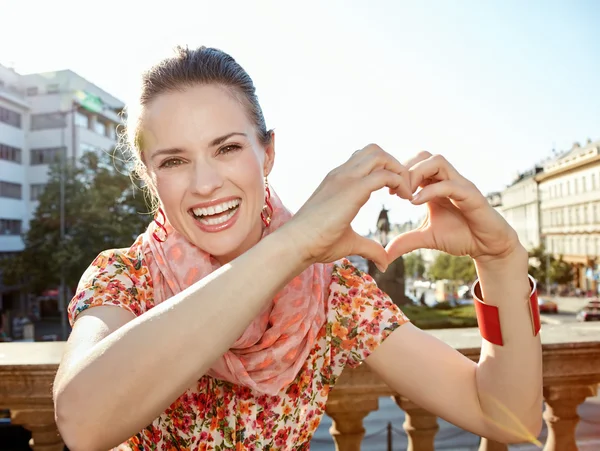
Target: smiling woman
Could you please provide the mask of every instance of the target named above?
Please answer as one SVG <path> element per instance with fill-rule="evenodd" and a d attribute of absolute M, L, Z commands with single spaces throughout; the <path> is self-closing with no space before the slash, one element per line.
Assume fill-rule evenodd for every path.
<path fill-rule="evenodd" d="M 541 350 L 535 313 L 531 308 L 536 283 L 528 284 L 527 255 L 510 226 L 490 207 L 483 195 L 442 157 L 422 152 L 402 164 L 374 143 L 354 152 L 345 163 L 331 171 L 295 216 L 290 213 L 267 180 L 275 161 L 275 134 L 267 129 L 251 79 L 233 58 L 220 50 L 202 47 L 194 50 L 179 47 L 174 56 L 158 63 L 143 75 L 140 102 L 130 106 L 128 136 L 137 171 L 156 200 L 156 217 L 129 248 L 103 251 L 84 273 L 68 311 L 73 330 L 54 385 L 56 421 L 70 450 L 233 449 L 306 449 L 323 413 L 328 394 L 344 369 L 366 363 L 393 388 L 431 412 L 481 436 L 507 442 L 533 440 L 541 428 Z M 384 270 L 392 260 L 420 247 L 473 257 L 479 277 L 473 289 L 483 341 L 479 365 L 415 327 L 366 274 L 353 267 L 345 256 L 360 254 Z M 428 208 L 427 220 L 420 228 L 397 237 L 387 248 L 355 233 L 349 225 L 371 194 L 385 186 L 391 194 Z"/>

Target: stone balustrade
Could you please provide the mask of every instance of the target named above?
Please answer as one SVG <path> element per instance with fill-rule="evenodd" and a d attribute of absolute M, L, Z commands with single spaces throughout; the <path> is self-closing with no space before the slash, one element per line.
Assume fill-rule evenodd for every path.
<path fill-rule="evenodd" d="M 600 379 L 600 327 L 592 322 L 568 325 L 544 325 L 542 331 L 544 373 L 544 390 L 545 408 L 543 417 L 548 427 L 548 437 L 543 451 L 576 451 L 575 429 L 579 420 L 577 408 L 587 397 L 595 395 Z M 12 422 L 23 426 L 32 432 L 33 450 L 38 451 L 62 451 L 63 445 L 55 425 L 51 395 L 51 386 L 64 346 L 62 342 L 41 342 L 37 343 L 0 343 L 0 409 L 10 409 Z M 330 431 L 338 451 L 359 451 L 364 434 L 363 419 L 372 411 L 377 410 L 379 397 L 392 396 L 406 415 L 403 427 L 409 438 L 409 451 L 433 451 L 438 426 L 436 417 L 400 394 L 392 392 L 366 365 L 353 370 L 346 370 L 331 393 L 327 405 L 327 412 L 334 422 Z M 428 331 L 452 346 L 474 361 L 478 360 L 481 340 L 477 329 L 448 329 Z M 479 451 L 507 451 L 506 445 L 482 438 Z"/>

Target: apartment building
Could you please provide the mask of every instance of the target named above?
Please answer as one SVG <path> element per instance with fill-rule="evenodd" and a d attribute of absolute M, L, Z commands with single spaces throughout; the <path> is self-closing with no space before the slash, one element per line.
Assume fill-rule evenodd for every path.
<path fill-rule="evenodd" d="M 122 121 L 120 115 L 124 107 L 123 102 L 84 78 L 69 70 L 23 75 L 8 67 L 0 65 L 0 258 L 7 258 L 24 248 L 23 237 L 39 203 L 38 199 L 47 184 L 49 165 L 63 157 L 74 161 L 87 151 L 106 151 L 112 149 L 117 141 L 117 127 Z M 15 287 L 3 286 L 0 276 L 0 311 L 13 308 L 18 304 L 22 305 L 22 293 Z"/>
<path fill-rule="evenodd" d="M 20 91 L 20 78 L 18 74 L 4 66 L 0 66 L 0 252 L 13 252 L 21 250 L 23 245 L 20 235 L 23 229 L 23 223 L 27 215 L 27 203 L 23 201 L 27 182 L 27 146 L 26 139 L 30 107 L 26 99 Z"/>
<path fill-rule="evenodd" d="M 536 166 L 532 169 L 518 174 L 510 185 L 501 192 L 501 203 L 499 210 L 506 220 L 515 230 L 521 243 L 526 249 L 531 250 L 537 247 L 541 244 L 540 233 L 541 224 L 540 217 L 540 207 L 538 187 L 538 183 L 534 177 L 542 171 L 542 166 Z"/>
<path fill-rule="evenodd" d="M 121 122 L 120 114 L 124 106 L 123 102 L 70 70 L 22 75 L 7 67 L 0 66 L 0 253 L 21 251 L 23 247 L 21 233 L 25 231 L 38 205 L 37 201 L 47 182 L 49 165 L 63 157 L 75 160 L 86 151 L 109 151 L 117 142 L 117 127 Z"/>
<path fill-rule="evenodd" d="M 586 290 L 596 290 L 599 272 L 600 254 L 600 140 L 593 142 L 589 140 L 583 147 L 577 143 L 564 155 L 544 165 L 543 171 L 535 176 L 535 180 L 539 184 L 542 240 L 545 240 L 548 251 L 557 257 L 562 256 L 564 260 L 572 264 L 576 271 L 574 283 L 580 288 Z"/>

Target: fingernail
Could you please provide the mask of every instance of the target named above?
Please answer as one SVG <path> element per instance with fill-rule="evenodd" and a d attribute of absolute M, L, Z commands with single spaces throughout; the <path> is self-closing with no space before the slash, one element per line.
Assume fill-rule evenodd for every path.
<path fill-rule="evenodd" d="M 376 266 L 381 273 L 385 273 L 386 269 L 382 268 L 381 266 L 376 264 Z"/>
<path fill-rule="evenodd" d="M 421 196 L 420 197 L 420 193 L 417 193 L 412 196 L 411 201 L 414 202 L 419 200 Z"/>

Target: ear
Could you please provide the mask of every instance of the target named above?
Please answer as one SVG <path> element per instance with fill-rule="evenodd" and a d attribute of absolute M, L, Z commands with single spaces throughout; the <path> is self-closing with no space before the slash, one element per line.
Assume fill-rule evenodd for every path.
<path fill-rule="evenodd" d="M 274 131 L 270 131 L 270 140 L 269 144 L 265 146 L 265 157 L 263 165 L 264 177 L 268 176 L 273 168 L 275 156 L 275 135 Z"/>

